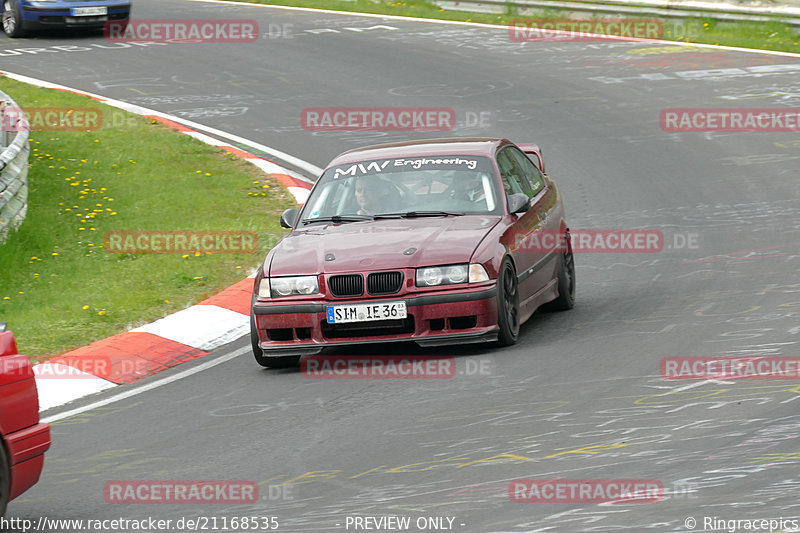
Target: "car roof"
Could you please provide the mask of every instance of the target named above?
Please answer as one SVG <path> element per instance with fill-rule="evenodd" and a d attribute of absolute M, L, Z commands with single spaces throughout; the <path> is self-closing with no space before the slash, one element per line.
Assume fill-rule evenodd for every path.
<path fill-rule="evenodd" d="M 333 159 L 328 166 L 329 167 L 366 160 L 431 156 L 448 155 L 459 155 L 494 156 L 498 147 L 503 144 L 510 143 L 507 139 L 495 138 L 447 138 L 445 139 L 431 139 L 374 145 L 346 151 Z"/>

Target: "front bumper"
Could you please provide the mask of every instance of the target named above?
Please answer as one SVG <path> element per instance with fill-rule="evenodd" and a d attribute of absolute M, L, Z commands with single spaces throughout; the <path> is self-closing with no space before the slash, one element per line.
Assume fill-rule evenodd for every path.
<path fill-rule="evenodd" d="M 22 23 L 26 29 L 37 29 L 67 27 L 103 27 L 107 21 L 125 20 L 130 18 L 131 5 L 124 5 L 108 6 L 108 15 L 96 16 L 72 16 L 69 7 L 32 6 L 26 4 L 22 16 Z"/>
<path fill-rule="evenodd" d="M 252 307 L 259 338 L 259 345 L 266 355 L 274 357 L 318 354 L 326 347 L 404 341 L 415 341 L 420 347 L 495 341 L 498 334 L 496 284 L 468 290 L 440 291 L 420 295 L 361 299 L 316 299 L 292 303 L 287 301 L 271 302 L 257 301 Z M 379 303 L 400 300 L 406 301 L 407 319 L 343 324 L 331 324 L 327 323 L 326 306 L 359 303 Z"/>

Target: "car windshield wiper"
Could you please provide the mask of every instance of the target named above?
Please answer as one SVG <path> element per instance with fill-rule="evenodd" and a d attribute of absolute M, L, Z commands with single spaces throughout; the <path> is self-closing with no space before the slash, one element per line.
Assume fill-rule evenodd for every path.
<path fill-rule="evenodd" d="M 432 210 L 428 211 L 414 211 L 391 213 L 385 213 L 374 215 L 375 219 L 382 218 L 405 218 L 428 217 L 451 216 L 463 216 L 465 213 L 452 211 L 441 211 Z"/>
<path fill-rule="evenodd" d="M 369 215 L 361 215 L 354 214 L 350 215 L 335 215 L 327 217 L 306 218 L 302 220 L 302 224 L 308 224 L 316 222 L 327 222 L 340 223 L 364 221 L 369 220 L 373 220 L 373 217 Z"/>

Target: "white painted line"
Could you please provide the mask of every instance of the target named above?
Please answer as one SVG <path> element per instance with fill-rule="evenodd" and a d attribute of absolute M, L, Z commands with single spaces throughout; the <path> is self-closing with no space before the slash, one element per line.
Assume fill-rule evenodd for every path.
<path fill-rule="evenodd" d="M 247 159 L 252 163 L 266 172 L 270 174 L 284 174 L 300 180 L 306 181 L 309 179 L 291 170 L 280 166 L 273 162 L 262 158 L 256 159 Z M 321 168 L 319 173 L 314 176 L 317 177 L 321 174 L 322 170 Z"/>
<path fill-rule="evenodd" d="M 167 316 L 152 323 L 131 330 L 131 332 L 144 332 L 149 333 L 206 351 L 208 351 L 238 339 L 250 333 L 249 316 L 214 305 L 196 305 Z"/>
<path fill-rule="evenodd" d="M 39 401 L 39 412 L 44 411 L 48 409 L 62 405 L 85 396 L 115 387 L 117 384 L 107 380 L 99 378 L 70 366 L 57 363 L 44 363 L 33 366 L 35 375 Z M 70 376 L 61 378 L 55 376 Z"/>
<path fill-rule="evenodd" d="M 509 25 L 504 25 L 459 21 L 446 20 L 368 13 L 342 11 L 312 8 L 263 4 L 248 2 L 231 2 L 227 0 L 188 0 L 196 2 L 212 3 L 277 9 L 306 12 L 310 12 L 383 19 L 412 21 L 430 23 L 456 25 L 507 30 Z M 799 53 L 784 52 L 746 48 L 688 42 L 653 39 L 638 39 L 634 41 L 630 38 L 593 34 L 601 38 L 629 40 L 635 42 L 657 43 L 684 46 L 691 46 L 733 51 L 738 51 L 790 57 L 800 57 Z M 562 30 L 549 30 L 557 33 Z"/>
<path fill-rule="evenodd" d="M 212 135 L 245 145 L 270 155 L 302 170 L 313 176 L 318 176 L 322 173 L 322 169 L 301 159 L 281 151 L 249 140 L 237 135 L 233 134 L 178 117 L 147 108 L 121 101 L 112 99 L 93 93 L 18 74 L 2 71 L 7 76 L 12 79 L 37 86 L 56 89 L 64 89 L 99 99 L 104 103 L 139 115 L 152 115 L 160 117 L 193 129 L 204 131 Z M 313 180 L 298 174 L 303 181 L 313 185 Z"/>
<path fill-rule="evenodd" d="M 229 145 L 217 139 L 207 135 L 199 132 L 189 131 L 184 133 L 206 144 L 219 147 L 228 147 Z"/>
<path fill-rule="evenodd" d="M 42 423 L 51 423 L 126 399 L 161 387 L 198 373 L 231 360 L 247 352 L 251 352 L 251 348 L 248 346 L 236 350 L 230 353 L 200 364 L 194 368 L 188 369 L 176 374 L 133 389 L 128 390 L 119 394 L 82 407 L 47 417 L 41 420 Z"/>

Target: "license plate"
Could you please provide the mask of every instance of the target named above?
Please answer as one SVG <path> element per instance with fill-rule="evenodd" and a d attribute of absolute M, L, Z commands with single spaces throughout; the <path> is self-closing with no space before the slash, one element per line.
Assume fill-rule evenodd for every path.
<path fill-rule="evenodd" d="M 396 301 L 394 302 L 387 302 L 363 304 L 347 304 L 331 306 L 327 306 L 326 310 L 327 314 L 327 323 L 334 324 L 399 319 L 403 319 L 407 317 L 406 303 L 403 301 Z"/>
<path fill-rule="evenodd" d="M 90 16 L 107 15 L 107 7 L 104 6 L 100 7 L 79 7 L 71 8 L 71 16 Z"/>

